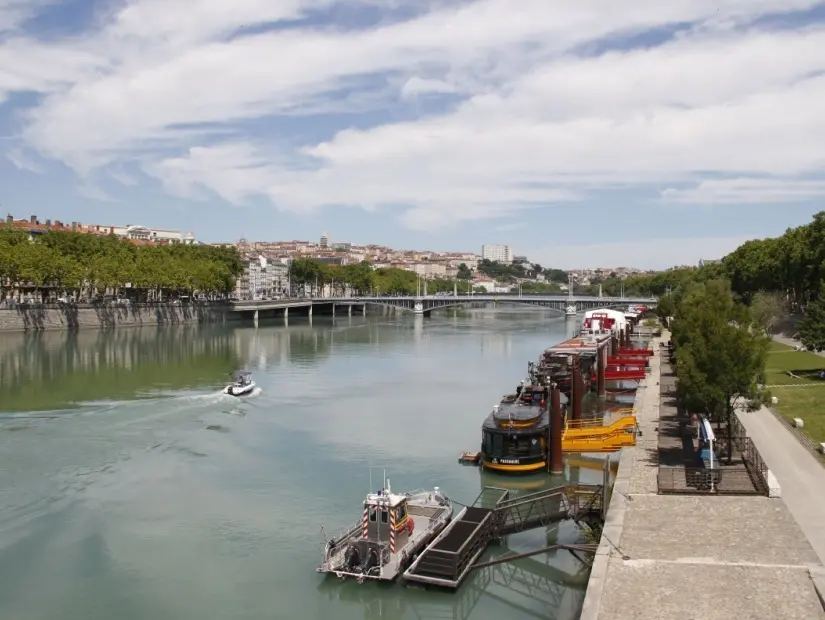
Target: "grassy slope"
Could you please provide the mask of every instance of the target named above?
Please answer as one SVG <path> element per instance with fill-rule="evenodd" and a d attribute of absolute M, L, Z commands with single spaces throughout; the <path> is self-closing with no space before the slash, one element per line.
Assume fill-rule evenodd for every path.
<path fill-rule="evenodd" d="M 825 358 L 810 352 L 794 351 L 792 347 L 773 341 L 766 365 L 766 382 L 772 394 L 778 398 L 777 410 L 788 420 L 798 417 L 804 420 L 804 432 L 816 442 L 825 442 L 825 380 L 819 379 L 819 373 L 825 369 Z M 782 387 L 785 386 L 796 386 L 803 383 L 806 387 Z"/>

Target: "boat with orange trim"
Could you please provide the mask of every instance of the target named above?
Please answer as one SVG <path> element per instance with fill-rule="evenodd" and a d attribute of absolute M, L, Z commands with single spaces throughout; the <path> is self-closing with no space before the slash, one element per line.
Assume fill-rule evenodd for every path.
<path fill-rule="evenodd" d="M 366 579 L 392 581 L 404 572 L 416 555 L 426 547 L 446 526 L 452 519 L 452 501 L 437 486 L 431 491 L 422 490 L 411 493 L 393 493 L 388 478 L 380 490 L 373 493 L 368 493 L 364 501 L 364 511 L 360 522 L 339 536 L 328 540 L 325 545 L 322 563 L 316 570 L 321 573 L 333 574 L 340 578 L 354 578 L 360 583 Z"/>

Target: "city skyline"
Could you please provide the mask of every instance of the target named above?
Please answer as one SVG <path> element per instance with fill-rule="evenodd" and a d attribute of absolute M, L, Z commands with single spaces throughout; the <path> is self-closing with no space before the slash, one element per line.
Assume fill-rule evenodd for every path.
<path fill-rule="evenodd" d="M 505 0 L 444 0 L 437 3 L 344 0 L 242 1 L 238 6 L 206 0 L 68 0 L 0 0 L 0 207 L 20 218 L 36 212 L 64 221 L 133 223 L 187 231 L 210 243 L 241 239 L 315 239 L 327 229 L 334 240 L 446 251 L 471 250 L 488 243 L 508 245 L 537 262 L 564 268 L 617 264 L 659 269 L 723 256 L 747 239 L 775 236 L 810 219 L 825 192 L 822 98 L 825 93 L 825 3 L 818 0 L 766 0 L 756 3 L 654 3 L 632 0 L 621 11 L 605 13 L 600 4 L 523 0 L 516 12 Z"/>

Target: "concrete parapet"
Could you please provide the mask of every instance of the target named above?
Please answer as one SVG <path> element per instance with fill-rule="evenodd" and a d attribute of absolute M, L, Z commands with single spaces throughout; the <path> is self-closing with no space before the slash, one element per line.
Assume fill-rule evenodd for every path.
<path fill-rule="evenodd" d="M 0 309 L 0 331 L 20 332 L 24 331 L 96 329 L 120 326 L 165 325 L 196 323 L 221 323 L 234 319 L 240 319 L 240 313 L 229 313 L 228 306 L 191 304 L 191 305 L 154 304 L 150 305 L 80 307 L 73 306 L 55 307 L 20 307 L 12 309 Z"/>
<path fill-rule="evenodd" d="M 774 474 L 768 469 L 767 476 L 767 483 L 769 491 L 769 497 L 774 498 L 781 498 L 781 488 L 779 483 Z"/>
<path fill-rule="evenodd" d="M 800 418 L 793 418 L 793 425 L 797 428 L 803 428 L 804 426 L 804 421 Z"/>

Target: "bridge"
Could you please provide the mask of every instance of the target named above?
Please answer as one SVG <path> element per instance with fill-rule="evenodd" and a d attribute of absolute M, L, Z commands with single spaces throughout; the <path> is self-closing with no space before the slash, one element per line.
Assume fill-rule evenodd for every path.
<path fill-rule="evenodd" d="M 233 302 L 229 309 L 257 321 L 262 316 L 279 316 L 288 317 L 292 313 L 311 317 L 315 309 L 324 314 L 336 315 L 343 312 L 350 316 L 354 309 L 366 315 L 366 306 L 376 306 L 428 316 L 435 310 L 474 304 L 509 304 L 534 306 L 564 314 L 571 305 L 579 312 L 598 308 L 634 305 L 656 305 L 656 298 L 631 297 L 610 297 L 551 295 L 482 294 L 454 295 L 387 296 L 293 298 L 276 300 L 248 300 Z"/>

